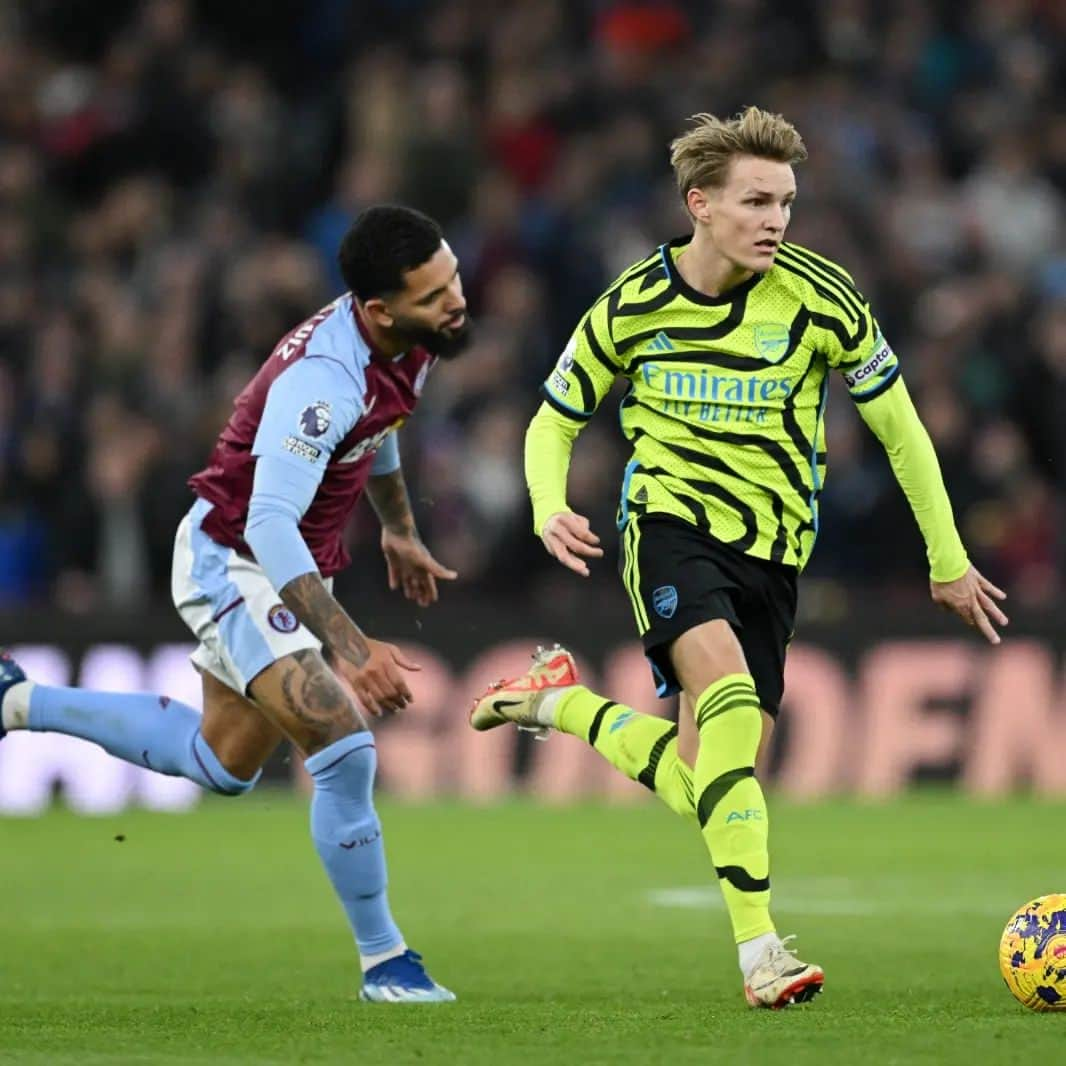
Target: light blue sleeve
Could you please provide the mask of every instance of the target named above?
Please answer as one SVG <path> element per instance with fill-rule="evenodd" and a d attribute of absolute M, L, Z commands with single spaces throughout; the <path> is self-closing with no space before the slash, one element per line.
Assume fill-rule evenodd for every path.
<path fill-rule="evenodd" d="M 272 456 L 292 464 L 308 466 L 324 471 L 334 450 L 355 424 L 362 412 L 364 387 L 340 361 L 326 357 L 306 356 L 276 378 L 269 391 L 252 450 L 256 457 Z"/>
<path fill-rule="evenodd" d="M 253 488 L 245 530 L 245 539 L 259 564 L 275 589 L 279 591 L 294 578 L 317 570 L 317 566 L 298 528 L 299 523 L 314 497 L 321 480 L 321 472 L 310 466 L 302 466 L 268 455 L 257 459 Z"/>
<path fill-rule="evenodd" d="M 380 476 L 390 474 L 399 469 L 401 464 L 398 443 L 398 431 L 393 430 L 386 438 L 374 457 L 370 471 L 371 476 Z"/>
<path fill-rule="evenodd" d="M 361 387 L 342 365 L 331 359 L 306 357 L 275 380 L 269 392 L 253 448 L 257 462 L 244 538 L 273 586 L 279 591 L 294 578 L 318 569 L 298 527 L 318 490 L 331 454 L 362 413 Z"/>

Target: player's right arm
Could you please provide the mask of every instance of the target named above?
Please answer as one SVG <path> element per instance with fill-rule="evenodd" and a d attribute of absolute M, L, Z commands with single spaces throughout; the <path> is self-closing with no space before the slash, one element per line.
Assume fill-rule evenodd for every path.
<path fill-rule="evenodd" d="M 996 645 L 1001 640 L 993 624 L 1006 625 L 1009 621 L 995 601 L 1006 596 L 970 563 L 955 525 L 951 506 L 933 445 L 911 401 L 901 375 L 899 361 L 882 334 L 866 300 L 855 290 L 850 275 L 810 252 L 788 252 L 824 283 L 822 303 L 814 324 L 822 329 L 824 353 L 830 366 L 840 371 L 862 418 L 884 448 L 897 481 L 903 491 L 925 541 L 930 568 L 930 588 L 933 601 L 954 612 Z"/>
<path fill-rule="evenodd" d="M 525 473 L 534 515 L 534 529 L 551 555 L 573 571 L 588 577 L 587 559 L 602 557 L 599 538 L 591 529 L 587 517 L 572 512 L 566 501 L 566 485 L 573 443 L 611 387 L 621 368 L 612 338 L 608 318 L 608 299 L 604 296 L 585 314 L 541 390 L 545 400 L 528 427 L 525 439 Z"/>
<path fill-rule="evenodd" d="M 363 413 L 361 400 L 347 369 L 332 359 L 305 357 L 277 378 L 269 391 L 253 449 L 257 462 L 244 537 L 283 602 L 329 651 L 332 665 L 345 677 L 366 709 L 374 714 L 400 709 L 413 699 L 400 669 L 419 669 L 404 658 L 395 646 L 368 637 L 345 612 L 324 583 L 298 526 L 315 496 L 332 452 Z"/>

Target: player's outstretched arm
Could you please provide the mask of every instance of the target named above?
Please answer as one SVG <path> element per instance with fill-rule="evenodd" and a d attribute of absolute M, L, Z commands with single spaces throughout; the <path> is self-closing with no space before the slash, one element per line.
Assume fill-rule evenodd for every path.
<path fill-rule="evenodd" d="M 542 404 L 528 427 L 525 440 L 525 472 L 534 514 L 534 528 L 550 554 L 565 566 L 584 577 L 589 575 L 586 559 L 602 557 L 603 553 L 598 536 L 592 532 L 587 518 L 572 512 L 566 503 L 566 486 L 571 450 L 582 424 L 559 413 L 547 404 Z"/>
<path fill-rule="evenodd" d="M 389 586 L 391 590 L 401 589 L 406 597 L 421 606 L 427 606 L 438 600 L 437 580 L 455 580 L 459 574 L 437 562 L 423 543 L 418 533 L 400 463 L 395 433 L 392 433 L 376 459 L 368 482 L 367 493 L 382 526 L 382 549 L 386 559 Z"/>
<path fill-rule="evenodd" d="M 979 630 L 990 643 L 999 644 L 1000 637 L 995 627 L 1008 625 L 1008 618 L 995 601 L 1006 599 L 1006 594 L 981 575 L 970 563 L 955 525 L 951 507 L 933 446 L 902 380 L 898 378 L 886 390 L 867 402 L 858 404 L 860 413 L 885 448 L 895 475 L 906 496 L 925 540 L 930 566 L 930 586 L 933 600 Z"/>

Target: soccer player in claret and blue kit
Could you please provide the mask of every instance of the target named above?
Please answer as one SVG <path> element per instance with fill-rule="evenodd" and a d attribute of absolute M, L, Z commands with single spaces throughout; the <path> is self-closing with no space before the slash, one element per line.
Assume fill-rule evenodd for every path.
<path fill-rule="evenodd" d="M 286 736 L 302 753 L 313 784 L 310 819 L 313 842 L 355 935 L 363 974 L 360 995 L 365 1001 L 414 1003 L 450 1001 L 455 996 L 429 976 L 390 914 L 382 831 L 372 800 L 377 750 L 363 716 L 399 711 L 413 699 L 404 673 L 419 669 L 393 645 L 365 635 L 332 595 L 332 576 L 350 564 L 342 534 L 354 507 L 365 492 L 380 519 L 389 584 L 423 607 L 438 599 L 437 581 L 457 576 L 435 560 L 419 538 L 401 469 L 396 432 L 415 407 L 432 366 L 463 351 L 468 339 L 468 322 L 457 261 L 434 220 L 404 206 L 380 205 L 363 212 L 343 239 L 338 258 L 348 291 L 284 337 L 239 397 L 206 467 L 189 480 L 197 499 L 177 530 L 172 577 L 174 603 L 199 642 L 192 659 L 203 680 L 203 713 L 161 695 L 108 693 L 35 684 L 6 653 L 0 660 L 0 737 L 7 730 L 53 731 L 83 738 L 132 763 L 187 778 L 220 795 L 239 796 L 253 789 L 269 756 Z"/>
<path fill-rule="evenodd" d="M 678 756 L 677 727 L 591 692 L 579 684 L 572 656 L 563 648 L 538 652 L 527 675 L 495 685 L 475 702 L 470 723 L 480 731 L 511 723 L 535 731 L 559 730 L 579 737 L 699 828 L 730 914 L 747 1002 L 772 1009 L 810 1000 L 824 984 L 821 967 L 802 961 L 777 933 L 770 912 L 767 805 L 755 770 L 758 750 L 769 736 L 783 695 L 785 654 L 794 628 L 798 575 L 810 556 L 818 530 L 818 502 L 826 467 L 823 418 L 830 370 L 838 372 L 868 426 L 882 443 L 926 543 L 933 599 L 998 644 L 1003 593 L 973 568 L 958 536 L 935 454 L 901 378 L 900 363 L 847 270 L 813 251 L 784 241 L 796 191 L 793 167 L 807 156 L 798 131 L 780 116 L 751 107 L 729 121 L 704 113 L 672 144 L 671 161 L 694 232 L 664 244 L 625 272 L 587 312 L 542 388 L 544 401 L 526 433 L 526 469 L 537 533 L 552 556 L 581 575 L 602 552 L 587 520 L 567 507 L 566 484 L 572 443 L 620 375 L 629 381 L 619 416 L 633 453 L 623 475 L 618 517 L 623 580 L 660 696 L 681 692 L 681 720 L 699 733 L 694 766 Z"/>

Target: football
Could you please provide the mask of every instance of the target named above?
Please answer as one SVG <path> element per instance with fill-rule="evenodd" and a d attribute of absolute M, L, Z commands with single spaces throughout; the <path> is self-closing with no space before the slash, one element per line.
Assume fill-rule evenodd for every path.
<path fill-rule="evenodd" d="M 1001 974 L 1012 995 L 1027 1008 L 1037 1011 L 1066 1010 L 1066 894 L 1050 894 L 1035 899 L 1022 907 L 1009 919 L 1000 941 L 999 958 Z"/>

